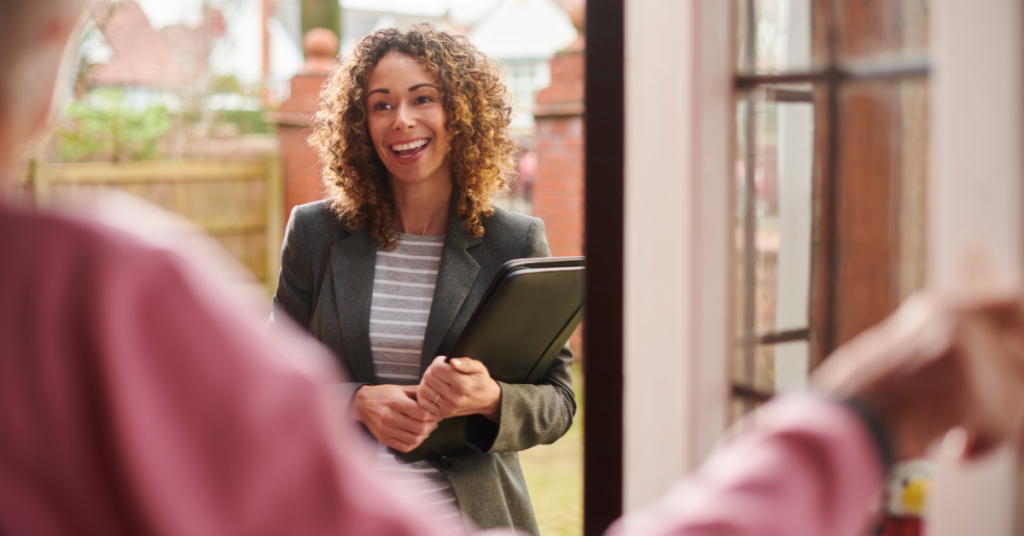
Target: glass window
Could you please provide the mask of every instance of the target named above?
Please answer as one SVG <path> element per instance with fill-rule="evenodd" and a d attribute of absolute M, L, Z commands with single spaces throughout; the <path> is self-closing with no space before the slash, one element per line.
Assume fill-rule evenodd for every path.
<path fill-rule="evenodd" d="M 821 65 L 812 55 L 812 34 L 819 33 L 824 29 L 812 24 L 811 0 L 757 0 L 755 5 L 742 1 L 738 7 L 740 23 L 738 30 L 740 56 L 738 65 L 744 73 L 768 73 L 786 71 L 805 71 Z M 753 28 L 748 21 L 754 21 Z"/>
<path fill-rule="evenodd" d="M 838 345 L 885 317 L 906 295 L 924 285 L 926 248 L 927 142 L 927 0 L 736 0 L 738 26 L 736 156 L 736 353 L 734 357 L 734 417 L 741 416 L 775 394 L 805 388 L 810 370 Z"/>

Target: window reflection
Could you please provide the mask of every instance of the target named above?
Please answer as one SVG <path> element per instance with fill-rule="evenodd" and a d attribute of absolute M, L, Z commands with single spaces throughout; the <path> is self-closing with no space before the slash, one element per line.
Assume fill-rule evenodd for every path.
<path fill-rule="evenodd" d="M 811 0 L 758 0 L 752 4 L 744 0 L 739 0 L 737 8 L 740 23 L 738 31 L 740 56 L 738 64 L 746 71 L 769 72 L 808 70 L 815 66 L 811 52 L 812 26 L 812 9 Z M 747 54 L 752 45 L 754 51 L 752 68 L 748 61 Z M 747 42 L 750 34 L 755 35 L 753 43 Z M 754 27 L 750 29 L 749 20 L 754 20 Z"/>

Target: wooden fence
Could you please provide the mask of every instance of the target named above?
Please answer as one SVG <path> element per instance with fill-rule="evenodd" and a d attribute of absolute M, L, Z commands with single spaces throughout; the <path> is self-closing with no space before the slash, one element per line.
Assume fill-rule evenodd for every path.
<path fill-rule="evenodd" d="M 280 156 L 271 152 L 261 160 L 239 161 L 160 161 L 117 163 L 43 164 L 34 160 L 27 168 L 16 185 L 16 196 L 33 198 L 37 205 L 47 205 L 52 198 L 74 194 L 75 188 L 117 187 L 184 217 L 208 233 L 233 255 L 272 293 L 276 286 L 280 260 L 280 248 L 284 226 L 283 174 Z"/>

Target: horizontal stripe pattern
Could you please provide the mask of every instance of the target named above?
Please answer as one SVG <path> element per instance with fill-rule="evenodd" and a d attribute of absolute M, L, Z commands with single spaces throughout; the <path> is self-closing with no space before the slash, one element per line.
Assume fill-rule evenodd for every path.
<path fill-rule="evenodd" d="M 424 302 L 432 302 L 432 296 L 425 297 L 419 296 L 404 296 L 400 294 L 389 294 L 381 292 L 373 292 L 373 297 L 382 299 L 383 300 L 398 300 Z M 423 288 L 424 292 L 428 290 L 432 292 L 433 288 L 429 289 Z"/>
<path fill-rule="evenodd" d="M 413 385 L 418 384 L 422 348 L 439 269 L 444 236 L 420 236 L 400 234 L 397 247 L 392 253 L 378 248 L 375 264 L 375 273 L 372 296 L 369 333 L 373 364 L 378 379 L 386 383 Z M 435 522 L 445 532 L 462 533 L 463 529 L 453 489 L 445 476 L 426 461 L 403 464 L 381 445 L 378 454 L 378 465 L 392 480 L 413 493 L 412 498 L 427 507 L 427 511 L 436 515 Z"/>
<path fill-rule="evenodd" d="M 425 461 L 404 464 L 388 451 L 384 445 L 378 444 L 377 465 L 382 477 L 386 478 L 394 485 L 403 489 L 409 500 L 418 502 L 431 519 L 433 527 L 441 534 L 450 535 L 463 535 L 467 533 L 458 508 L 458 502 L 453 489 L 446 476 Z"/>
<path fill-rule="evenodd" d="M 414 355 L 418 356 L 421 355 L 421 350 L 415 349 L 410 350 L 398 348 L 390 347 L 371 347 L 371 351 L 374 352 L 408 354 Z"/>
<path fill-rule="evenodd" d="M 388 320 L 378 320 L 380 319 L 372 321 L 377 324 L 401 325 L 405 325 L 426 326 L 427 322 L 410 321 Z"/>
<path fill-rule="evenodd" d="M 417 269 L 415 268 L 408 268 L 389 266 L 378 266 L 377 269 L 382 270 L 391 271 L 401 273 L 415 274 L 436 275 L 438 270 Z"/>
<path fill-rule="evenodd" d="M 399 234 L 399 241 L 395 250 L 390 252 L 378 247 L 375 263 L 375 274 L 372 295 L 369 335 L 375 370 L 378 378 L 386 382 L 410 385 L 418 383 L 421 352 L 439 269 L 444 236 L 422 236 Z"/>
<path fill-rule="evenodd" d="M 377 255 L 384 257 L 403 259 L 415 260 L 440 261 L 440 255 L 413 255 L 394 252 L 379 251 Z"/>

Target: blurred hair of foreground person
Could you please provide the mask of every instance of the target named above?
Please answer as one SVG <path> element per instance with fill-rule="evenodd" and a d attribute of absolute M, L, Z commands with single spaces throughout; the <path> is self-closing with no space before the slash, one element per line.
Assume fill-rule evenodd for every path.
<path fill-rule="evenodd" d="M 0 535 L 232 535 L 258 534 L 437 535 L 422 508 L 368 472 L 361 461 L 370 450 L 332 400 L 334 384 L 343 380 L 330 360 L 296 341 L 268 340 L 256 322 L 225 303 L 218 289 L 199 276 L 176 254 L 154 248 L 102 225 L 16 209 L 0 201 Z M 1024 317 L 1019 296 L 979 300 L 919 297 L 886 322 L 837 352 L 815 377 L 819 394 L 780 399 L 763 407 L 757 430 L 731 439 L 657 505 L 629 517 L 612 529 L 613 534 L 790 535 L 854 535 L 865 521 L 867 504 L 881 484 L 889 453 L 916 453 L 957 425 L 971 432 L 963 454 L 971 457 L 1020 434 L 1024 373 Z M 0 81 L 0 155 L 4 177 L 14 172 L 19 147 L 44 128 L 62 50 L 82 10 L 77 0 L 0 1 Z"/>

